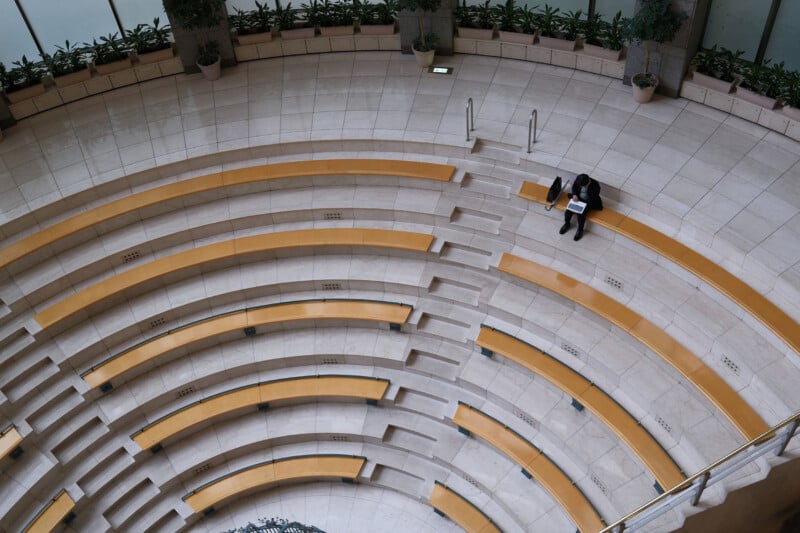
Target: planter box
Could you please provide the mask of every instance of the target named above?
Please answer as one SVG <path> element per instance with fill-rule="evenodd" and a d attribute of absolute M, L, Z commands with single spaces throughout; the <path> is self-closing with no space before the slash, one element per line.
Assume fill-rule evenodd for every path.
<path fill-rule="evenodd" d="M 495 30 L 491 29 L 471 28 L 463 27 L 458 26 L 458 36 L 464 38 L 478 39 L 485 40 L 492 40 L 494 31 Z"/>
<path fill-rule="evenodd" d="M 323 36 L 343 36 L 355 34 L 354 33 L 355 28 L 353 24 L 346 26 L 340 26 L 320 27 L 320 34 Z"/>
<path fill-rule="evenodd" d="M 158 62 L 166 60 L 172 58 L 174 54 L 172 47 L 163 49 L 157 51 L 139 55 L 137 55 L 137 59 L 140 64 L 149 64 Z"/>
<path fill-rule="evenodd" d="M 754 92 L 748 89 L 741 87 L 737 87 L 736 96 L 744 100 L 768 109 L 774 109 L 777 105 L 777 100 Z"/>
<path fill-rule="evenodd" d="M 11 104 L 13 104 L 27 100 L 44 93 L 46 89 L 42 83 L 38 83 L 38 84 L 23 88 L 9 93 L 10 92 L 5 93 L 6 97 Z"/>
<path fill-rule="evenodd" d="M 796 108 L 787 105 L 782 108 L 782 113 L 793 120 L 800 122 L 800 108 Z"/>
<path fill-rule="evenodd" d="M 60 76 L 54 78 L 55 85 L 60 88 L 66 87 L 72 85 L 88 80 L 91 76 L 91 72 L 88 66 L 84 69 L 68 74 Z"/>
<path fill-rule="evenodd" d="M 558 38 L 547 37 L 543 36 L 539 36 L 539 45 L 557 50 L 572 51 L 576 48 L 576 40 L 571 40 L 571 41 Z"/>
<path fill-rule="evenodd" d="M 272 32 L 263 32 L 261 33 L 250 34 L 244 35 L 237 35 L 237 40 L 240 45 L 245 45 L 256 44 L 264 42 L 268 42 L 272 40 Z"/>
<path fill-rule="evenodd" d="M 616 50 L 607 49 L 601 46 L 585 43 L 583 46 L 583 52 L 588 55 L 599 58 L 614 61 L 619 61 L 624 49 Z"/>
<path fill-rule="evenodd" d="M 280 33 L 281 38 L 285 40 L 293 40 L 311 38 L 315 37 L 315 28 L 299 28 L 295 29 L 287 30 L 282 30 Z"/>
<path fill-rule="evenodd" d="M 725 93 L 730 93 L 733 89 L 736 82 L 735 81 L 727 82 L 714 77 L 697 72 L 694 71 L 692 81 L 698 85 Z"/>
<path fill-rule="evenodd" d="M 130 58 L 125 58 L 127 59 L 122 60 L 101 65 L 95 65 L 94 67 L 97 73 L 102 75 L 109 74 L 130 68 L 132 64 Z"/>
<path fill-rule="evenodd" d="M 516 32 L 499 31 L 499 38 L 501 42 L 512 43 L 517 44 L 532 45 L 536 36 L 535 34 L 528 34 Z"/>
<path fill-rule="evenodd" d="M 395 33 L 395 24 L 388 24 L 386 25 L 360 25 L 360 33 L 364 35 L 391 35 Z"/>

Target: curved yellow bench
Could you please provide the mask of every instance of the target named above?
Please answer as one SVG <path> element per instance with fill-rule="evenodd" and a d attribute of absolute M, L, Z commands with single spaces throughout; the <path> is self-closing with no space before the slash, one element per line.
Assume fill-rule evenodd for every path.
<path fill-rule="evenodd" d="M 1 432 L 0 433 L 0 460 L 11 454 L 22 442 L 23 438 L 18 431 L 15 426 L 11 425 Z"/>
<path fill-rule="evenodd" d="M 661 487 L 668 489 L 683 481 L 686 477 L 669 455 L 658 443 L 650 433 L 645 429 L 623 408 L 603 391 L 577 372 L 550 356 L 510 335 L 484 326 L 481 329 L 476 342 L 479 346 L 500 354 L 543 377 L 578 401 L 602 421 L 634 452 L 650 471 Z"/>
<path fill-rule="evenodd" d="M 500 529 L 480 510 L 459 494 L 440 482 L 435 481 L 432 493 L 429 498 L 429 503 L 437 511 L 454 521 L 468 533 L 503 533 Z"/>
<path fill-rule="evenodd" d="M 605 209 L 601 211 L 592 211 L 589 216 L 593 221 L 646 247 L 669 259 L 715 288 L 746 310 L 793 349 L 796 353 L 800 354 L 800 325 L 785 312 L 747 284 L 717 264 L 679 242 L 652 228 L 616 211 Z M 519 193 L 520 197 L 545 205 L 547 187 L 525 181 Z M 567 202 L 566 198 L 562 198 L 557 207 L 563 210 Z"/>
<path fill-rule="evenodd" d="M 199 487 L 182 498 L 197 514 L 247 491 L 285 481 L 297 481 L 321 478 L 339 478 L 351 480 L 356 479 L 366 461 L 366 457 L 338 455 L 312 455 L 287 458 L 259 464 L 239 470 Z"/>
<path fill-rule="evenodd" d="M 44 309 L 35 315 L 35 319 L 45 329 L 101 301 L 141 284 L 149 282 L 178 271 L 220 260 L 256 253 L 293 248 L 317 246 L 366 246 L 422 252 L 427 252 L 433 240 L 433 235 L 401 231 L 363 228 L 325 228 L 321 229 L 297 230 L 242 237 L 203 246 L 174 254 L 131 269 L 90 286 Z"/>
<path fill-rule="evenodd" d="M 221 188 L 271 180 L 302 177 L 345 175 L 353 176 L 372 175 L 433 180 L 443 182 L 449 181 L 455 171 L 455 166 L 413 161 L 365 159 L 333 159 L 276 163 L 224 171 L 185 180 L 132 194 L 89 210 L 47 227 L 0 250 L 0 269 L 27 255 L 87 228 L 146 207 L 195 194 L 213 191 Z"/>
<path fill-rule="evenodd" d="M 342 319 L 361 320 L 401 324 L 406 322 L 413 307 L 403 304 L 350 300 L 317 300 L 279 304 L 235 312 L 191 324 L 147 341 L 106 361 L 82 374 L 83 379 L 92 387 L 98 387 L 134 368 L 171 351 L 211 337 L 237 330 L 269 324 L 302 320 L 327 319 Z"/>
<path fill-rule="evenodd" d="M 357 398 L 375 401 L 382 399 L 390 383 L 388 380 L 363 376 L 308 376 L 269 381 L 224 392 L 194 403 L 167 415 L 146 426 L 132 436 L 142 449 L 150 449 L 171 437 L 197 424 L 209 421 L 214 418 L 245 407 L 260 406 L 275 401 L 302 398 L 337 397 L 346 398 Z"/>
<path fill-rule="evenodd" d="M 64 489 L 47 504 L 23 529 L 23 533 L 48 533 L 54 531 L 60 524 L 70 513 L 76 504 Z"/>
<path fill-rule="evenodd" d="M 570 277 L 542 265 L 504 252 L 498 267 L 499 270 L 542 287 L 562 296 L 586 308 L 614 324 L 647 346 L 677 370 L 706 396 L 738 429 L 750 441 L 770 428 L 741 396 L 735 391 L 700 359 L 651 322 L 610 297 Z"/>
<path fill-rule="evenodd" d="M 460 402 L 452 422 L 480 437 L 511 458 L 542 485 L 560 505 L 582 532 L 595 532 L 605 527 L 605 523 L 589 500 L 562 470 L 540 450 L 514 431 L 478 409 Z"/>

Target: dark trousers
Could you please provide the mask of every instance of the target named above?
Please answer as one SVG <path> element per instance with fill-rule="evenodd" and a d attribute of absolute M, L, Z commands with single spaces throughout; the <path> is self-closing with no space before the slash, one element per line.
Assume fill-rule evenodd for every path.
<path fill-rule="evenodd" d="M 587 215 L 589 211 L 588 205 L 582 214 L 573 213 L 572 211 L 566 210 L 564 219 L 566 224 L 570 224 L 573 214 L 577 215 L 578 223 L 578 232 L 583 232 Z"/>

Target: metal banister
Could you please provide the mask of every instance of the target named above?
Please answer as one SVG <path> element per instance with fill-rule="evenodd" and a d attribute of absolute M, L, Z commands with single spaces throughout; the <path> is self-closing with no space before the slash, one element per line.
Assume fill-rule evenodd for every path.
<path fill-rule="evenodd" d="M 467 101 L 466 106 L 466 141 L 469 142 L 470 140 L 470 131 L 474 131 L 474 113 L 473 100 L 470 96 Z"/>
<path fill-rule="evenodd" d="M 534 145 L 536 141 L 536 134 L 538 118 L 538 112 L 535 108 L 531 113 L 529 117 L 528 140 L 527 149 L 527 153 L 531 153 L 532 149 L 532 140 Z"/>
<path fill-rule="evenodd" d="M 629 530 L 628 522 L 648 511 L 652 511 L 652 515 L 632 527 L 637 528 L 673 508 L 672 503 L 679 503 L 677 499 L 686 500 L 689 493 L 688 489 L 694 489 L 690 499 L 691 505 L 696 506 L 699 502 L 703 492 L 707 486 L 716 482 L 736 471 L 742 466 L 746 465 L 776 446 L 775 455 L 781 456 L 800 425 L 800 410 L 789 417 L 690 477 L 603 529 L 599 533 L 621 533 Z M 741 458 L 741 464 L 732 465 L 733 467 L 714 476 L 712 471 L 740 456 L 751 448 L 750 454 Z M 779 433 L 783 428 L 787 428 L 785 432 Z"/>

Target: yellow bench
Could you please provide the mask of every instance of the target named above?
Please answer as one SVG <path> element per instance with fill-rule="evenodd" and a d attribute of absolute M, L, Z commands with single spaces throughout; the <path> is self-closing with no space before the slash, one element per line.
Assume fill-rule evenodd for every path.
<path fill-rule="evenodd" d="M 322 229 L 298 230 L 249 236 L 207 245 L 174 254 L 131 269 L 90 286 L 44 309 L 35 315 L 37 322 L 45 329 L 103 300 L 137 286 L 176 272 L 215 261 L 256 253 L 293 248 L 317 246 L 368 246 L 422 252 L 427 252 L 433 240 L 433 235 L 401 231 L 361 228 L 324 228 Z"/>
<path fill-rule="evenodd" d="M 561 506 L 581 531 L 587 533 L 599 531 L 606 525 L 589 500 L 562 470 L 540 450 L 514 431 L 481 411 L 460 402 L 453 420 L 458 426 L 483 439 L 508 456 L 539 482 Z"/>
<path fill-rule="evenodd" d="M 552 357 L 529 345 L 509 335 L 487 327 L 482 327 L 476 342 L 479 346 L 502 355 L 541 376 L 568 394 L 587 408 L 610 428 L 634 452 L 650 471 L 661 487 L 668 489 L 683 481 L 686 477 L 669 455 L 658 443 L 649 432 L 645 429 L 623 408 L 603 391 L 577 372 Z"/>
<path fill-rule="evenodd" d="M 503 533 L 500 529 L 482 512 L 471 503 L 459 494 L 440 482 L 435 481 L 432 493 L 429 498 L 429 504 L 440 513 L 446 516 L 455 522 L 468 533 Z"/>
<path fill-rule="evenodd" d="M 75 503 L 64 489 L 47 504 L 28 524 L 23 530 L 23 533 L 48 533 L 54 531 L 60 524 L 71 512 L 75 505 Z"/>
<path fill-rule="evenodd" d="M 610 297 L 570 277 L 542 265 L 504 252 L 498 267 L 499 270 L 547 289 L 588 309 L 619 327 L 647 346 L 682 374 L 687 380 L 693 384 L 713 403 L 717 406 L 748 440 L 755 438 L 769 428 L 756 412 L 723 380 L 701 360 L 657 326 Z"/>
<path fill-rule="evenodd" d="M 348 398 L 358 398 L 377 402 L 382 399 L 390 381 L 371 377 L 351 376 L 310 376 L 276 380 L 239 388 L 212 396 L 171 413 L 146 426 L 132 436 L 142 449 L 150 449 L 171 437 L 195 425 L 241 408 L 266 405 L 274 401 L 303 398 L 335 397 Z"/>
<path fill-rule="evenodd" d="M 785 312 L 747 284 L 717 264 L 679 242 L 652 228 L 616 211 L 605 209 L 601 211 L 592 211 L 589 216 L 591 220 L 636 242 L 652 250 L 669 259 L 715 288 L 746 310 L 793 349 L 796 353 L 800 354 L 800 325 Z M 518 196 L 538 203 L 546 204 L 547 187 L 525 181 Z M 566 199 L 562 198 L 557 207 L 563 210 L 566 205 Z"/>
<path fill-rule="evenodd" d="M 12 425 L 0 432 L 0 460 L 11 454 L 21 444 L 23 439 L 15 426 Z"/>
<path fill-rule="evenodd" d="M 196 513 L 205 511 L 224 501 L 246 492 L 280 482 L 325 478 L 338 478 L 355 480 L 366 461 L 366 457 L 338 455 L 310 455 L 281 459 L 248 467 L 219 478 L 196 489 L 182 498 Z"/>
<path fill-rule="evenodd" d="M 272 305 L 230 313 L 191 324 L 142 343 L 133 348 L 107 360 L 81 375 L 92 388 L 98 387 L 134 368 L 178 348 L 187 346 L 193 343 L 229 332 L 262 325 L 301 320 L 330 319 L 340 319 L 361 320 L 401 324 L 406 322 L 413 307 L 404 304 L 351 300 L 313 300 Z"/>
<path fill-rule="evenodd" d="M 42 248 L 87 228 L 146 207 L 191 195 L 228 187 L 271 180 L 302 177 L 345 175 L 351 176 L 372 175 L 433 180 L 443 182 L 449 181 L 455 171 L 455 166 L 413 161 L 364 159 L 336 159 L 332 160 L 314 160 L 269 164 L 219 172 L 164 185 L 126 196 L 89 210 L 47 227 L 0 250 L 0 269 Z"/>

